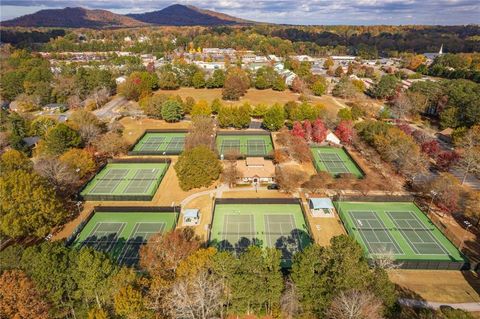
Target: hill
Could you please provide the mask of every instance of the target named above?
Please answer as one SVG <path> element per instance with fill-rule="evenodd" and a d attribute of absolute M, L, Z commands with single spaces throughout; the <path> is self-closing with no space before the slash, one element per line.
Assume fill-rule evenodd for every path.
<path fill-rule="evenodd" d="M 35 13 L 23 16 L 7 21 L 2 21 L 2 26 L 36 27 L 56 27 L 79 28 L 99 28 L 122 27 L 135 27 L 148 25 L 146 23 L 133 19 L 127 16 L 116 14 L 106 10 L 90 10 L 79 7 L 69 7 L 62 9 L 53 9 L 41 10 Z"/>
<path fill-rule="evenodd" d="M 253 21 L 245 20 L 214 11 L 201 9 L 190 5 L 183 5 L 175 4 L 161 10 L 138 14 L 128 14 L 127 16 L 143 22 L 158 25 L 183 26 L 203 25 L 204 26 L 222 25 L 243 24 L 249 24 L 254 23 Z"/>

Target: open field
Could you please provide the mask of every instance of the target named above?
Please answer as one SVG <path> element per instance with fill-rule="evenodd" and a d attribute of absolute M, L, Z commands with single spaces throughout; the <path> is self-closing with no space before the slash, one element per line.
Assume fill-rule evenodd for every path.
<path fill-rule="evenodd" d="M 251 245 L 259 245 L 263 247 L 274 247 L 282 251 L 282 258 L 284 266 L 290 265 L 293 254 L 301 250 L 310 243 L 309 231 L 300 206 L 301 205 L 292 203 L 290 204 L 282 203 L 274 204 L 248 203 L 248 199 L 244 202 L 240 200 L 233 203 L 216 202 L 210 238 L 210 243 L 220 249 L 229 250 L 237 252 L 242 251 Z"/>
<path fill-rule="evenodd" d="M 395 270 L 389 270 L 388 273 L 390 280 L 401 287 L 414 293 L 426 300 L 434 302 L 457 303 L 461 303 L 480 302 L 480 278 L 474 276 L 472 272 L 451 271 L 439 270 L 415 270 L 397 269 Z"/>
<path fill-rule="evenodd" d="M 328 172 L 334 176 L 344 173 L 349 173 L 354 175 L 358 178 L 362 178 L 364 174 L 354 161 L 346 152 L 343 148 L 329 147 L 311 147 L 310 149 L 313 155 L 314 163 L 317 171 L 324 171 Z"/>
<path fill-rule="evenodd" d="M 120 123 L 124 126 L 124 130 L 123 135 L 125 139 L 129 144 L 133 144 L 138 138 L 144 134 L 145 130 L 150 129 L 188 129 L 190 128 L 191 123 L 187 121 L 182 121 L 175 123 L 169 123 L 165 121 L 161 120 L 153 119 L 134 119 L 130 117 L 125 117 L 120 120 Z"/>
<path fill-rule="evenodd" d="M 262 104 L 272 105 L 272 104 L 277 103 L 284 104 L 290 101 L 297 101 L 300 95 L 289 90 L 281 91 L 275 91 L 270 89 L 262 90 L 251 88 L 247 92 L 239 101 L 222 101 L 224 104 L 237 105 L 247 102 L 253 105 Z M 222 99 L 222 89 L 198 89 L 187 87 L 183 87 L 177 90 L 160 90 L 156 91 L 156 94 L 162 94 L 179 95 L 183 99 L 189 96 L 193 97 L 196 101 L 200 100 L 204 100 L 210 103 L 217 98 Z M 311 103 L 322 103 L 326 108 L 327 112 L 330 117 L 336 116 L 338 110 L 347 106 L 343 100 L 327 95 L 318 97 L 312 96 L 309 97 Z"/>
<path fill-rule="evenodd" d="M 163 233 L 171 230 L 175 227 L 179 213 L 172 212 L 134 211 L 134 209 L 130 212 L 96 212 L 81 231 L 74 243 L 74 246 L 90 246 L 96 249 L 110 254 L 121 263 L 129 265 L 135 265 L 138 261 L 138 255 L 140 246 L 147 242 L 149 237 L 159 232 Z"/>
<path fill-rule="evenodd" d="M 402 262 L 406 268 L 455 269 L 462 266 L 464 262 L 464 257 L 456 248 L 420 210 L 416 205 L 410 202 L 334 202 L 335 206 L 348 232 L 352 236 L 363 246 L 368 258 L 374 258 L 378 255 L 389 254 L 398 261 Z"/>

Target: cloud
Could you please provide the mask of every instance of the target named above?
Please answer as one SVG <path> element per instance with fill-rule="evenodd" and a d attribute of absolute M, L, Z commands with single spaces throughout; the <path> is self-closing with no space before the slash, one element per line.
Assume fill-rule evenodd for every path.
<path fill-rule="evenodd" d="M 444 24 L 442 25 L 478 23 L 480 15 L 480 0 L 474 0 L 241 0 L 179 0 L 178 3 L 194 5 L 201 8 L 218 11 L 247 19 L 276 23 L 295 24 Z M 79 6 L 94 9 L 105 9 L 124 14 L 130 12 L 144 12 L 158 10 L 171 5 L 173 1 L 163 0 L 23 0 L 2 0 L 2 11 L 6 10 L 9 15 L 19 15 L 32 12 L 31 8 L 60 8 L 68 6 Z M 2 13 L 2 19 L 7 15 Z"/>

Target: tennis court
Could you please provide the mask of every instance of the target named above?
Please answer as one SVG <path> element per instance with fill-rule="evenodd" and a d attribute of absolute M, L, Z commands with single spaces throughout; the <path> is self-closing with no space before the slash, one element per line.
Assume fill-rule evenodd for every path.
<path fill-rule="evenodd" d="M 147 212 L 137 211 L 123 212 L 96 212 L 84 227 L 75 241 L 74 246 L 78 247 L 89 246 L 95 249 L 112 255 L 119 263 L 131 266 L 137 264 L 139 257 L 139 249 L 153 235 L 159 233 L 163 233 L 174 229 L 179 214 L 175 212 L 159 212 L 151 211 Z"/>
<path fill-rule="evenodd" d="M 312 147 L 311 150 L 314 160 L 314 164 L 318 172 L 319 171 L 325 171 L 330 173 L 335 176 L 344 173 L 348 173 L 352 174 L 358 178 L 361 178 L 365 175 L 362 171 L 354 161 L 347 153 L 343 148 L 331 147 Z"/>
<path fill-rule="evenodd" d="M 160 184 L 162 179 L 168 168 L 169 163 L 108 163 L 84 188 L 80 194 L 85 200 L 151 200 Z"/>
<path fill-rule="evenodd" d="M 253 134 L 224 134 L 218 133 L 216 140 L 217 148 L 220 154 L 225 156 L 232 152 L 242 156 L 257 157 L 265 157 L 271 154 L 273 150 L 273 144 L 270 135 L 264 134 L 255 135 Z"/>
<path fill-rule="evenodd" d="M 456 262 L 460 263 L 464 261 L 464 257 L 458 250 L 414 203 L 410 202 L 346 202 L 340 201 L 334 203 L 348 233 L 356 239 L 364 248 L 368 258 L 373 258 L 387 254 L 392 256 L 395 260 L 402 262 L 417 261 L 422 262 L 429 261 L 432 267 L 443 267 L 437 262 Z M 429 267 L 428 262 L 421 265 Z"/>
<path fill-rule="evenodd" d="M 185 144 L 185 140 L 187 132 L 151 132 L 147 131 L 130 150 L 129 155 L 177 155 L 183 152 Z"/>
<path fill-rule="evenodd" d="M 254 204 L 216 203 L 210 238 L 211 244 L 217 246 L 219 249 L 232 251 L 236 253 L 240 253 L 250 246 L 255 245 L 265 247 L 277 248 L 282 251 L 282 264 L 289 267 L 293 255 L 307 246 L 310 242 L 309 232 L 299 203 L 291 204 Z"/>

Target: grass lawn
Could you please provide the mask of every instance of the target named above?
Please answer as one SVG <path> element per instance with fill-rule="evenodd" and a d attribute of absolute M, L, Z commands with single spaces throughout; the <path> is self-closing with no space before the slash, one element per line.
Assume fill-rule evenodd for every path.
<path fill-rule="evenodd" d="M 419 268 L 428 268 L 428 262 L 432 263 L 431 267 L 449 267 L 450 262 L 462 264 L 465 260 L 463 256 L 458 250 L 414 203 L 408 202 L 334 202 L 336 207 L 348 233 L 356 239 L 363 247 L 368 258 L 374 258 L 378 255 L 389 253 L 398 261 L 404 262 L 408 268 L 407 262 L 419 262 Z"/>
<path fill-rule="evenodd" d="M 296 204 L 224 204 L 216 203 L 210 238 L 210 243 L 220 249 L 241 252 L 249 246 L 254 245 L 276 248 L 282 251 L 282 264 L 287 267 L 291 265 L 291 261 L 293 254 L 310 244 L 310 240 L 309 231 L 301 209 L 300 205 Z"/>
<path fill-rule="evenodd" d="M 335 176 L 337 176 L 342 173 L 350 173 L 354 175 L 358 178 L 362 178 L 364 174 L 358 166 L 353 160 L 346 152 L 343 148 L 330 147 L 311 147 L 311 151 L 314 159 L 314 164 L 318 172 L 319 171 L 325 171 L 330 173 Z"/>
<path fill-rule="evenodd" d="M 168 163 L 108 163 L 84 188 L 80 194 L 85 200 L 148 200 L 153 197 L 167 170 L 169 165 Z"/>
<path fill-rule="evenodd" d="M 174 212 L 133 212 L 95 212 L 78 236 L 73 245 L 78 247 L 86 245 L 110 254 L 120 262 L 130 265 L 134 265 L 138 260 L 138 251 L 141 245 L 145 243 L 149 237 L 159 232 L 163 233 L 174 229 L 177 221 L 178 213 Z"/>

